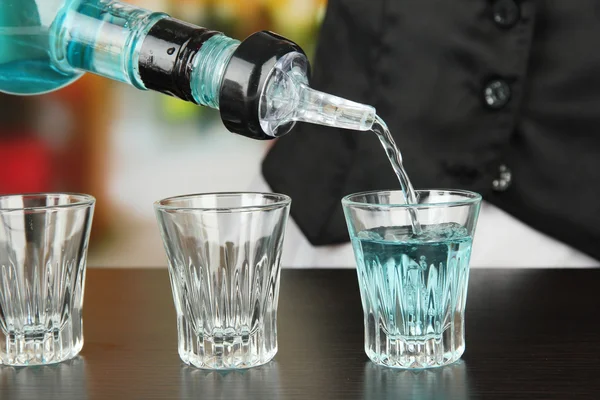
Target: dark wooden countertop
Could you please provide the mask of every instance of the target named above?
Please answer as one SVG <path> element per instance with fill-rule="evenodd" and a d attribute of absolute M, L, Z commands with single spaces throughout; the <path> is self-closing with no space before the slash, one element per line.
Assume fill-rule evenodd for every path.
<path fill-rule="evenodd" d="M 461 362 L 441 369 L 414 371 L 384 369 L 371 363 L 363 352 L 362 311 L 355 270 L 283 270 L 279 311 L 279 352 L 273 361 L 265 366 L 243 371 L 220 372 L 200 370 L 183 364 L 178 357 L 175 314 L 167 270 L 90 269 L 87 276 L 84 312 L 84 347 L 79 357 L 72 361 L 52 366 L 22 368 L 0 367 L 0 399 L 203 399 L 366 399 L 564 399 L 600 399 L 600 270 L 472 270 L 466 317 L 466 351 Z"/>

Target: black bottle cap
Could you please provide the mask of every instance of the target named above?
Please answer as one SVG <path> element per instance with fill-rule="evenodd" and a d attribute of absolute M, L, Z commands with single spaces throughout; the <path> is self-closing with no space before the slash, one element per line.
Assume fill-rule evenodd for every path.
<path fill-rule="evenodd" d="M 147 89 L 153 90 L 195 103 L 190 84 L 191 66 L 193 58 L 199 51 L 204 43 L 218 32 L 199 27 L 171 18 L 165 18 L 156 22 L 144 40 L 139 54 L 139 71 L 142 81 Z"/>
<path fill-rule="evenodd" d="M 304 54 L 303 50 L 296 44 L 283 37 L 268 31 L 262 31 L 253 34 L 243 41 L 235 51 L 225 71 L 221 87 L 219 102 L 219 107 L 223 123 L 229 131 L 255 139 L 273 139 L 273 137 L 264 132 L 260 125 L 259 112 L 260 99 L 262 91 L 270 72 L 280 58 L 291 52 L 297 52 Z"/>

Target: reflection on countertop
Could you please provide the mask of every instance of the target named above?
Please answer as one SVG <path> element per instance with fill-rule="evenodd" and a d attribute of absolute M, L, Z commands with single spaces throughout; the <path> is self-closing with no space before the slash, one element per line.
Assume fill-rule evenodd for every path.
<path fill-rule="evenodd" d="M 275 360 L 262 366 L 239 370 L 205 370 L 187 366 L 181 366 L 180 399 L 260 399 L 264 400 L 279 399 L 281 394 L 279 367 Z"/>
<path fill-rule="evenodd" d="M 470 391 L 467 368 L 464 361 L 460 360 L 453 364 L 439 368 L 407 370 L 382 367 L 370 362 L 365 363 L 364 371 L 363 398 L 367 400 L 395 400 L 400 399 L 429 400 L 468 400 Z"/>
<path fill-rule="evenodd" d="M 0 366 L 0 399 L 41 400 L 62 400 L 66 398 L 88 399 L 88 386 L 85 359 L 79 356 L 71 360 L 60 363 L 45 366 L 21 367 Z"/>

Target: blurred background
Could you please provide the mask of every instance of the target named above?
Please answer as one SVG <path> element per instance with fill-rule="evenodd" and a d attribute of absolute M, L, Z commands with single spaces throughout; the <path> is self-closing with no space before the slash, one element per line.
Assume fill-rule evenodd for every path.
<path fill-rule="evenodd" d="M 260 163 L 269 144 L 228 133 L 223 127 L 218 112 L 155 93 L 145 92 L 88 74 L 71 86 L 48 95 L 31 97 L 19 97 L 0 94 L 0 156 L 3 166 L 0 170 L 0 194 L 49 191 L 64 191 L 89 193 L 97 198 L 88 266 L 165 267 L 167 263 L 154 216 L 153 202 L 164 197 L 189 193 L 248 189 L 259 174 Z M 216 30 L 241 40 L 253 32 L 264 29 L 275 31 L 297 42 L 312 59 L 319 28 L 325 12 L 326 0 L 128 0 L 133 4 L 157 11 L 164 11 L 177 18 Z"/>

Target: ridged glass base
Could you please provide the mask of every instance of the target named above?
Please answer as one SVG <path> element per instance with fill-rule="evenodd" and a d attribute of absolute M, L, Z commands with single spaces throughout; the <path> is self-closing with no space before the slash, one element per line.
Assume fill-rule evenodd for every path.
<path fill-rule="evenodd" d="M 192 332 L 189 325 L 184 318 L 178 318 L 179 342 L 179 355 L 185 363 L 201 368 L 212 369 L 236 369 L 249 368 L 265 364 L 272 360 L 278 351 L 276 331 L 272 329 L 258 328 L 253 334 L 248 330 L 235 331 L 232 329 L 216 330 L 210 335 L 197 335 Z"/>
<path fill-rule="evenodd" d="M 457 329 L 447 328 L 441 336 L 435 335 L 420 339 L 412 338 L 394 337 L 387 335 L 384 330 L 380 330 L 375 337 L 369 337 L 369 329 L 366 330 L 365 352 L 374 363 L 384 366 L 395 368 L 403 368 L 407 369 L 441 367 L 458 361 L 465 350 L 465 344 L 462 326 Z"/>
<path fill-rule="evenodd" d="M 4 365 L 19 366 L 28 366 L 54 364 L 74 358 L 81 350 L 83 346 L 83 341 L 82 328 L 79 319 L 74 325 L 71 320 L 61 329 L 54 329 L 48 330 L 43 327 L 25 327 L 23 333 L 16 333 L 10 331 L 0 339 L 2 346 L 0 353 L 0 364 Z"/>

